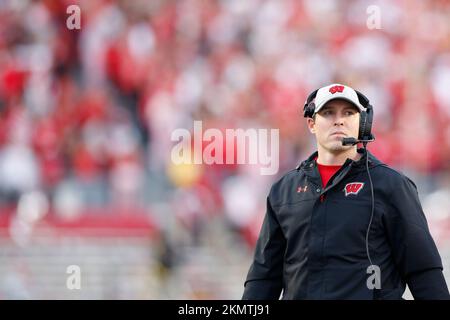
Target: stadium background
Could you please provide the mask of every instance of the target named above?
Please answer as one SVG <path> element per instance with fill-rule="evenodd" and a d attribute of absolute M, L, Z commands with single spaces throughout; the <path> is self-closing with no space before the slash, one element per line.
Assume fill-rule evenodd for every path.
<path fill-rule="evenodd" d="M 307 131 L 300 110 L 306 95 L 317 87 L 334 81 L 349 84 L 366 94 L 374 104 L 376 141 L 369 148 L 381 159 L 415 180 L 429 224 L 443 258 L 446 278 L 450 281 L 450 1 L 224 0 L 43 1 L 13 0 L 0 2 L 0 299 L 239 299 L 265 209 L 265 198 L 272 182 L 314 150 L 314 140 Z M 170 159 L 171 133 L 176 128 L 192 129 L 194 119 L 211 128 L 280 128 L 280 169 L 276 176 L 261 176 L 256 165 L 194 165 L 174 166 Z M 66 8 L 75 3 L 81 8 L 81 30 L 68 30 Z M 66 286 L 68 265 L 81 267 L 81 290 L 69 290 Z M 367 8 L 374 4 L 380 9 L 381 29 L 367 28 Z"/>

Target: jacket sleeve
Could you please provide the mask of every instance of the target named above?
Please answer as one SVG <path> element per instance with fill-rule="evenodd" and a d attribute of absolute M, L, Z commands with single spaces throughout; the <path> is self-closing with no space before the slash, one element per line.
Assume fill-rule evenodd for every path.
<path fill-rule="evenodd" d="M 266 213 L 260 233 L 256 245 L 253 262 L 248 273 L 245 283 L 245 287 L 242 300 L 269 300 L 279 299 L 283 285 L 282 286 L 283 259 L 286 245 L 286 241 L 271 205 L 269 198 L 267 198 L 267 208 Z"/>
<path fill-rule="evenodd" d="M 416 276 L 433 269 L 443 270 L 441 258 L 428 228 L 426 218 L 422 209 L 415 184 L 407 177 L 401 176 L 392 191 L 389 203 L 390 211 L 384 215 L 384 222 L 391 247 L 393 256 L 402 276 L 407 282 L 413 296 L 419 296 L 423 299 L 432 299 L 443 292 L 448 292 L 447 286 L 443 277 L 432 277 L 437 280 L 426 288 L 427 284 L 420 280 Z M 412 279 L 415 283 L 410 283 Z"/>
<path fill-rule="evenodd" d="M 441 268 L 435 268 L 411 274 L 408 278 L 407 281 L 410 290 L 415 300 L 431 299 L 436 300 L 450 300 L 450 295 Z"/>

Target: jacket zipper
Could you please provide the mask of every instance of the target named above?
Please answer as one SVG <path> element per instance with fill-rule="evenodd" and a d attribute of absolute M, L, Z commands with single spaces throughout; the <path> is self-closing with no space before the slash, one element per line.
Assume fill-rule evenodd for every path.
<path fill-rule="evenodd" d="M 336 178 L 338 179 L 333 179 L 333 180 L 332 184 L 327 186 L 327 187 L 322 190 L 321 195 L 322 195 L 330 189 L 339 183 L 347 174 L 350 170 L 352 166 L 352 163 L 350 163 L 344 170 L 340 172 L 340 173 Z"/>

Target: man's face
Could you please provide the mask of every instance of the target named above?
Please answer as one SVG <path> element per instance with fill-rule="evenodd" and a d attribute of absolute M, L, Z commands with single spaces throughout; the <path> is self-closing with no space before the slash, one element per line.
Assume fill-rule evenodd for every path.
<path fill-rule="evenodd" d="M 335 99 L 326 103 L 315 116 L 315 119 L 308 118 L 308 126 L 310 131 L 315 134 L 318 146 L 331 153 L 339 153 L 353 148 L 353 146 L 342 146 L 342 139 L 345 137 L 351 137 L 358 138 L 360 114 L 359 113 L 358 108 L 348 101 L 340 99 Z"/>

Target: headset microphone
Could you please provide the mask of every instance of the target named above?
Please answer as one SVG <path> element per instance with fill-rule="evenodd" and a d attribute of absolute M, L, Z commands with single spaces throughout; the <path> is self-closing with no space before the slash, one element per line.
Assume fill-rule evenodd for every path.
<path fill-rule="evenodd" d="M 343 138 L 342 140 L 342 144 L 343 146 L 354 145 L 358 143 L 362 143 L 366 144 L 369 142 L 373 142 L 375 139 L 373 135 L 368 139 L 356 139 L 352 137 L 347 138 Z"/>

